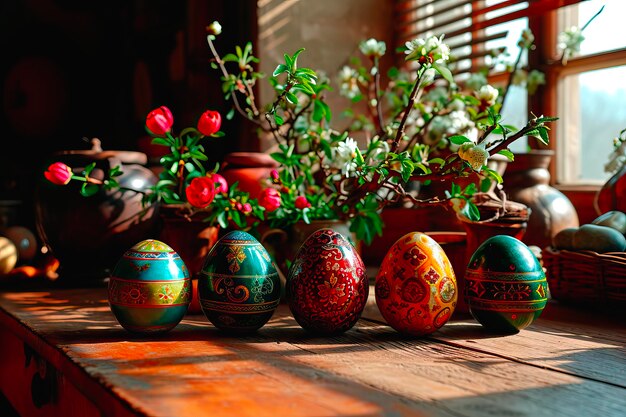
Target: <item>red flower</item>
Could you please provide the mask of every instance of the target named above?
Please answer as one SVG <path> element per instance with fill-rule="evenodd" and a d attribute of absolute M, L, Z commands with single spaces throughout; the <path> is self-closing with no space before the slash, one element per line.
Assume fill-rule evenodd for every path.
<path fill-rule="evenodd" d="M 265 188 L 261 193 L 258 199 L 259 201 L 259 205 L 265 208 L 269 213 L 277 209 L 281 206 L 281 195 L 276 189 L 270 188 Z"/>
<path fill-rule="evenodd" d="M 298 209 L 303 209 L 311 207 L 311 205 L 310 203 L 305 196 L 298 196 L 295 200 L 295 207 Z"/>
<path fill-rule="evenodd" d="M 171 130 L 174 121 L 173 116 L 170 110 L 166 106 L 162 106 L 158 108 L 151 111 L 148 115 L 146 119 L 146 125 L 150 132 L 151 132 L 155 135 L 162 136 Z"/>
<path fill-rule="evenodd" d="M 50 165 L 47 170 L 44 174 L 45 178 L 51 182 L 57 185 L 65 185 L 69 183 L 71 179 L 73 173 L 70 167 L 65 164 L 61 162 L 57 162 Z"/>
<path fill-rule="evenodd" d="M 220 130 L 221 124 L 221 116 L 219 112 L 215 111 L 208 110 L 203 113 L 198 121 L 198 129 L 202 134 L 206 136 L 210 136 L 214 134 Z"/>
<path fill-rule="evenodd" d="M 208 174 L 207 177 L 211 178 L 213 181 L 215 185 L 215 192 L 218 193 L 228 193 L 229 188 L 228 183 L 224 177 L 218 174 Z"/>
<path fill-rule="evenodd" d="M 188 202 L 195 207 L 202 208 L 207 207 L 213 200 L 216 193 L 214 181 L 208 177 L 195 177 L 185 191 Z"/>

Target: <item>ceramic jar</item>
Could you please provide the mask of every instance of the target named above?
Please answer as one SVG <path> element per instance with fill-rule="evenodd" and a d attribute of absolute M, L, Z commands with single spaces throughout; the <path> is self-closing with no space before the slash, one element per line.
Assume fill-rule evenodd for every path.
<path fill-rule="evenodd" d="M 135 243 L 153 235 L 157 224 L 154 207 L 143 208 L 141 203 L 142 197 L 141 193 L 156 183 L 156 178 L 152 172 L 143 166 L 147 160 L 146 155 L 138 152 L 120 151 L 106 151 L 96 148 L 90 150 L 71 150 L 55 153 L 48 162 L 63 162 L 72 168 L 74 172 L 79 173 L 88 165 L 95 162 L 96 166 L 91 175 L 95 178 L 103 178 L 105 172 L 119 164 L 124 174 L 117 178 L 121 186 L 130 188 L 138 191 L 102 190 L 90 197 L 82 197 L 79 192 L 82 182 L 72 180 L 67 186 L 56 186 L 42 178 L 38 185 L 35 198 L 36 206 L 36 220 L 38 232 L 43 242 L 60 262 L 61 278 L 67 281 L 79 281 L 83 284 L 85 279 L 98 279 L 106 277 L 120 256 Z"/>
<path fill-rule="evenodd" d="M 580 226 L 576 210 L 568 198 L 562 193 L 549 185 L 550 177 L 548 167 L 554 152 L 550 150 L 535 150 L 529 153 L 515 155 L 515 161 L 509 164 L 504 177 L 504 187 L 509 199 L 522 203 L 529 207 L 532 211 L 523 241 L 529 245 L 535 245 L 542 248 L 550 245 L 553 237 L 562 229 Z"/>

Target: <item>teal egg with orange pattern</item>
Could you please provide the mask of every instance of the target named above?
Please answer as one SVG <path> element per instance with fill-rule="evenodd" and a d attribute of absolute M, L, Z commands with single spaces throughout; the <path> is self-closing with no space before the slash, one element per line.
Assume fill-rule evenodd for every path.
<path fill-rule="evenodd" d="M 167 332 L 176 326 L 183 318 L 191 301 L 191 283 L 188 270 L 180 256 L 168 245 L 157 240 L 143 240 L 124 253 L 116 265 L 110 277 L 108 288 L 108 299 L 112 312 L 122 327 L 131 332 L 149 334 Z"/>
<path fill-rule="evenodd" d="M 539 317 L 547 303 L 549 292 L 545 274 L 538 260 L 525 244 L 511 236 L 499 235 L 490 238 L 480 245 L 470 259 L 465 275 L 465 296 L 470 312 L 476 320 L 489 330 L 500 333 L 515 333 L 528 326 Z"/>
<path fill-rule="evenodd" d="M 221 330 L 238 333 L 250 332 L 261 328 L 272 316 L 280 301 L 280 283 L 278 274 L 266 249 L 249 233 L 241 231 L 232 231 L 220 239 L 213 247 L 205 259 L 198 282 L 198 293 L 202 310 L 211 323 Z"/>

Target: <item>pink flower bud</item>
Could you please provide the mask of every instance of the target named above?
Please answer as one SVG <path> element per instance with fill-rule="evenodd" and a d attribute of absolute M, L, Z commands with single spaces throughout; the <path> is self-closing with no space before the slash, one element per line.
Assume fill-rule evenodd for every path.
<path fill-rule="evenodd" d="M 281 194 L 276 189 L 272 188 L 265 188 L 261 193 L 258 199 L 259 201 L 259 205 L 265 208 L 268 212 L 272 212 L 280 207 L 282 202 L 281 199 Z"/>
<path fill-rule="evenodd" d="M 168 132 L 170 132 L 174 121 L 173 116 L 170 110 L 166 106 L 162 106 L 158 108 L 153 110 L 147 115 L 146 122 L 146 127 L 155 135 L 160 136 L 164 136 Z"/>
<path fill-rule="evenodd" d="M 65 185 L 69 183 L 71 179 L 73 173 L 70 167 L 65 164 L 61 162 L 57 162 L 50 165 L 47 170 L 44 174 L 45 178 L 51 182 L 57 185 Z"/>
<path fill-rule="evenodd" d="M 235 204 L 235 208 L 239 211 L 242 211 L 243 207 L 242 203 L 238 202 Z"/>
<path fill-rule="evenodd" d="M 215 189 L 216 193 L 228 193 L 229 188 L 227 180 L 222 176 L 218 174 L 209 174 L 206 176 L 210 178 L 214 181 L 215 185 Z"/>
<path fill-rule="evenodd" d="M 275 169 L 273 169 L 270 173 L 271 178 L 273 181 L 274 182 L 278 182 L 279 178 L 279 174 L 277 170 Z"/>
<path fill-rule="evenodd" d="M 295 200 L 295 207 L 299 209 L 303 209 L 311 207 L 311 205 L 310 203 L 305 196 L 298 196 Z"/>
<path fill-rule="evenodd" d="M 252 207 L 250 203 L 246 203 L 244 204 L 243 205 L 242 212 L 245 214 L 252 212 Z"/>
<path fill-rule="evenodd" d="M 214 134 L 220 130 L 221 124 L 221 116 L 219 112 L 215 111 L 208 110 L 203 113 L 198 121 L 198 125 L 197 127 L 200 132 L 201 133 L 206 136 L 210 136 Z"/>

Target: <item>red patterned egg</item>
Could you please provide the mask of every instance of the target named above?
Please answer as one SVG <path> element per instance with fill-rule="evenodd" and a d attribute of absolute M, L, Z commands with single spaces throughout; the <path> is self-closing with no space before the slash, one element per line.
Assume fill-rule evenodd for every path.
<path fill-rule="evenodd" d="M 375 282 L 375 297 L 379 310 L 389 325 L 402 334 L 418 336 L 432 333 L 445 324 L 451 316 L 455 308 L 457 300 L 457 284 L 451 264 L 443 250 L 436 241 L 423 233 L 413 232 L 404 236 L 394 243 L 385 256 Z"/>
<path fill-rule="evenodd" d="M 320 334 L 335 334 L 347 331 L 357 322 L 365 306 L 368 297 L 369 285 L 363 262 L 354 248 L 344 236 L 331 229 L 320 229 L 309 236 L 300 248 L 290 269 L 287 280 L 287 297 L 290 309 L 297 322 L 306 330 Z"/>

